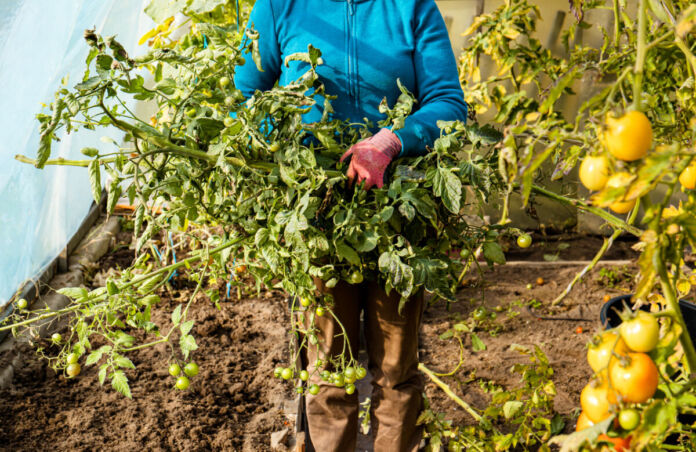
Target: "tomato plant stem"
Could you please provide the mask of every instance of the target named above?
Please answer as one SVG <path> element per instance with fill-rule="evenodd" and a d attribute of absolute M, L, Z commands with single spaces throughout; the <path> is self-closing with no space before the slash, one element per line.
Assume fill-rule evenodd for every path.
<path fill-rule="evenodd" d="M 636 110 L 642 111 L 641 101 L 642 97 L 643 72 L 644 68 L 645 58 L 647 52 L 646 41 L 646 28 L 647 14 L 646 9 L 647 7 L 646 0 L 640 0 L 638 8 L 638 26 L 637 49 L 636 60 L 634 69 L 633 92 L 633 105 Z"/>
<path fill-rule="evenodd" d="M 571 199 L 535 185 L 532 186 L 532 191 L 565 204 L 573 206 L 593 214 L 603 219 L 613 227 L 629 233 L 639 238 L 644 232 L 640 229 L 631 225 L 617 217 L 600 208 L 594 207 L 589 205 L 585 202 L 579 200 Z"/>
<path fill-rule="evenodd" d="M 610 237 L 604 239 L 603 245 L 598 251 L 592 260 L 582 271 L 578 273 L 565 289 L 550 305 L 554 306 L 558 305 L 570 292 L 573 288 L 586 274 L 594 269 L 594 268 L 604 255 L 611 247 L 613 243 L 620 235 L 623 231 L 620 229 L 616 229 Z M 633 209 L 626 223 L 630 225 L 635 221 L 639 209 Z"/>
<path fill-rule="evenodd" d="M 668 310 L 673 314 L 673 318 L 677 321 L 681 328 L 680 342 L 683 348 L 686 360 L 686 368 L 688 375 L 696 369 L 696 350 L 684 321 L 673 284 L 668 274 L 666 266 L 662 257 L 655 260 L 664 298 L 667 302 Z"/>
<path fill-rule="evenodd" d="M 623 231 L 617 228 L 609 238 L 604 238 L 604 242 L 590 263 L 580 271 L 568 285 L 565 289 L 551 304 L 553 306 L 560 304 L 562 300 L 566 297 L 577 283 L 589 272 L 593 269 L 611 246 L 615 240 Z"/>
<path fill-rule="evenodd" d="M 614 25 L 614 46 L 618 48 L 620 40 L 620 9 L 619 0 L 613 0 Z"/>
<path fill-rule="evenodd" d="M 150 279 L 150 278 L 164 274 L 168 274 L 182 267 L 198 261 L 208 256 L 216 254 L 239 243 L 246 238 L 240 237 L 228 241 L 213 249 L 205 256 L 201 255 L 191 257 L 149 273 L 140 275 L 127 283 L 119 286 L 119 290 L 127 288 Z M 60 310 L 48 312 L 26 320 L 8 325 L 0 326 L 0 331 L 9 330 L 16 327 L 28 325 L 50 318 L 57 317 L 73 312 L 85 306 L 84 303 L 79 303 Z M 97 302 L 103 301 L 107 299 L 108 295 L 106 293 L 91 300 Z"/>
<path fill-rule="evenodd" d="M 456 403 L 459 405 L 468 413 L 479 423 L 482 419 L 481 415 L 476 412 L 470 405 L 463 401 L 460 397 L 455 394 L 449 386 L 437 377 L 433 371 L 432 371 L 422 363 L 419 362 L 418 369 L 426 375 Z"/>

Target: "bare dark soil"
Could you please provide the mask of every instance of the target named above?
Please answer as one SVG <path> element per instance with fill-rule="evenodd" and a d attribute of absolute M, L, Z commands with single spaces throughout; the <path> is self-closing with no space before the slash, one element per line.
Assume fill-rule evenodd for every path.
<path fill-rule="evenodd" d="M 189 317 L 196 321 L 194 332 L 200 348 L 192 356 L 202 369 L 186 393 L 173 389 L 174 380 L 167 372 L 171 352 L 165 344 L 129 355 L 138 369 L 128 372 L 134 399 L 127 399 L 108 387 L 99 386 L 95 367 L 86 368 L 78 379 L 68 380 L 56 374 L 25 345 L 15 351 L 23 356 L 24 366 L 16 371 L 11 388 L 0 391 L 0 450 L 24 451 L 55 450 L 179 450 L 183 451 L 214 450 L 256 451 L 270 449 L 270 433 L 294 428 L 292 412 L 293 387 L 271 377 L 275 366 L 288 363 L 288 315 L 283 293 L 265 292 L 259 295 L 221 300 L 220 311 L 202 295 L 192 306 Z M 489 379 L 510 388 L 519 384 L 519 377 L 509 372 L 511 365 L 526 359 L 509 348 L 512 343 L 528 346 L 539 345 L 551 360 L 558 394 L 554 406 L 572 428 L 580 392 L 591 372 L 585 361 L 585 344 L 599 327 L 599 312 L 604 294 L 618 295 L 631 290 L 631 281 L 624 276 L 635 268 L 609 272 L 616 278 L 600 277 L 597 270 L 576 287 L 560 307 L 551 309 L 549 303 L 582 267 L 560 265 L 543 267 L 503 266 L 467 278 L 455 304 L 435 303 L 426 311 L 421 340 L 421 361 L 435 371 L 448 372 L 458 364 L 459 350 L 455 341 L 441 341 L 438 336 L 478 307 L 501 308 L 496 321 L 502 329 L 495 337 L 479 331 L 487 349 L 475 354 L 467 341 L 463 364 L 455 375 L 443 379 L 466 401 L 478 408 L 485 408 L 489 397 L 470 379 Z M 459 424 L 472 421 L 433 384 L 428 384 L 425 391 L 436 409 Z M 157 310 L 154 321 L 166 325 L 175 303 L 190 294 L 193 287 L 181 278 Z M 122 233 L 116 250 L 101 259 L 101 272 L 128 265 L 132 252 L 127 249 L 130 236 Z M 577 240 L 559 252 L 565 261 L 591 258 L 602 239 Z M 526 253 L 510 252 L 510 260 L 536 259 L 557 249 L 561 239 L 542 246 L 538 244 Z M 582 318 L 586 321 L 538 320 L 537 315 Z M 628 245 L 611 258 L 625 259 L 634 256 Z M 524 308 L 532 298 L 543 304 L 532 313 Z M 539 276 L 545 280 L 543 286 L 535 283 Z"/>

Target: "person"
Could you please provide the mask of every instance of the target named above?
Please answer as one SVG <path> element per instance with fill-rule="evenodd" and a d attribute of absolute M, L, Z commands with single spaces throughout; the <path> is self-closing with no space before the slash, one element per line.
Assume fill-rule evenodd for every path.
<path fill-rule="evenodd" d="M 417 104 L 402 128 L 373 130 L 374 135 L 353 145 L 341 159 L 350 160 L 346 176 L 357 183 L 364 182 L 364 188 L 382 187 L 385 170 L 395 157 L 423 155 L 440 135 L 437 120 L 466 120 L 467 109 L 458 77 L 457 67 L 444 21 L 433 0 L 257 0 L 248 21 L 259 33 L 258 43 L 263 72 L 247 57 L 247 63 L 237 68 L 234 85 L 248 98 L 257 90 L 271 89 L 275 84 L 285 85 L 299 78 L 308 68 L 306 62 L 292 61 L 285 67 L 284 58 L 294 53 L 307 51 L 309 43 L 321 50 L 324 63 L 316 69 L 329 94 L 339 96 L 332 102 L 335 118 L 362 123 L 365 118 L 375 123 L 384 117 L 377 108 L 384 97 L 392 106 L 400 94 L 397 79 L 416 96 Z M 318 290 L 333 297 L 333 311 L 345 329 L 355 357 L 359 339 L 360 311 L 364 310 L 365 336 L 373 387 L 371 413 L 374 451 L 412 451 L 418 448 L 422 434 L 416 423 L 422 404 L 423 378 L 418 369 L 418 331 L 424 303 L 422 292 L 409 299 L 402 313 L 398 313 L 399 295 L 393 290 L 389 295 L 375 281 L 352 285 L 342 281 L 330 289 L 317 279 Z M 355 451 L 358 428 L 359 397 L 320 380 L 315 371 L 311 381 L 320 384 L 320 393 L 306 396 L 306 410 L 310 436 L 315 450 L 322 451 Z M 337 356 L 343 348 L 342 332 L 331 316 L 317 317 L 317 326 L 321 332 L 320 345 L 329 356 Z M 302 119 L 307 123 L 321 120 L 323 105 L 322 100 Z M 320 351 L 311 346 L 307 351 L 310 374 Z"/>

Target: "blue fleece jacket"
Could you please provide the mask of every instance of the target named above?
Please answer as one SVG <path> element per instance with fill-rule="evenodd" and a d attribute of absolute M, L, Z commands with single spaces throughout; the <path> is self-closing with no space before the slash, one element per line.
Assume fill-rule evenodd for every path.
<path fill-rule="evenodd" d="M 434 0 L 257 0 L 248 21 L 260 33 L 259 48 L 264 71 L 260 72 L 247 54 L 247 63 L 236 70 L 235 83 L 247 99 L 257 90 L 269 90 L 277 82 L 282 86 L 294 81 L 308 69 L 308 63 L 293 61 L 285 68 L 284 59 L 290 54 L 307 51 L 309 43 L 321 50 L 324 63 L 316 69 L 329 94 L 339 96 L 332 104 L 337 118 L 359 122 L 366 118 L 374 122 L 385 118 L 377 109 L 384 96 L 392 106 L 400 94 L 396 81 L 397 77 L 415 95 L 418 103 L 402 129 L 395 131 L 402 142 L 401 155 L 421 155 L 439 137 L 438 120 L 466 120 L 467 109 L 459 82 L 457 68 L 445 24 Z M 320 99 L 318 103 L 303 119 L 305 123 L 319 121 L 322 115 L 323 103 Z"/>

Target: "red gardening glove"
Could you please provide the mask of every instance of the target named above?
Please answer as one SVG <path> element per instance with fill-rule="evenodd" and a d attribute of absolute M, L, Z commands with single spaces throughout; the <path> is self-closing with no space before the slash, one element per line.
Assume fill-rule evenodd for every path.
<path fill-rule="evenodd" d="M 401 151 L 402 145 L 397 135 L 387 129 L 383 128 L 376 134 L 355 144 L 341 157 L 340 161 L 342 162 L 349 157 L 352 156 L 347 173 L 348 180 L 352 182 L 357 178 L 358 183 L 365 181 L 364 189 L 368 189 L 374 186 L 381 189 L 384 184 L 383 178 L 385 170 L 389 164 Z"/>

